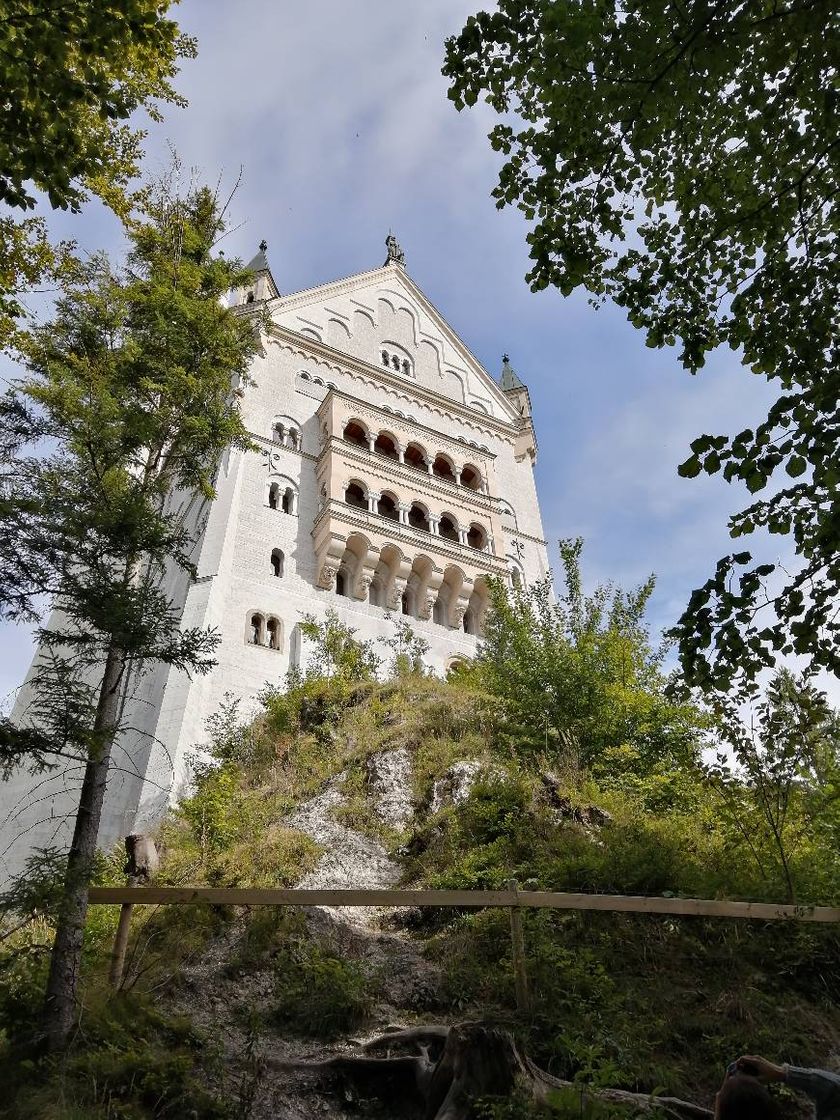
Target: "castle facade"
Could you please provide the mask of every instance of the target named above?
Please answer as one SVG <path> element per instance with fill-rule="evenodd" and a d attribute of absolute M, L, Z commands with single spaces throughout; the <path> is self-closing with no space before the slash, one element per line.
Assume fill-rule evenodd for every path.
<path fill-rule="evenodd" d="M 247 315 L 251 304 L 267 309 L 271 322 L 247 384 L 237 388 L 244 420 L 258 450 L 226 452 L 218 470 L 216 500 L 189 512 L 198 529 L 195 579 L 173 572 L 170 594 L 182 611 L 182 626 L 214 627 L 221 636 L 215 669 L 195 679 L 163 666 L 134 683 L 109 785 L 100 840 L 106 846 L 153 823 L 186 780 L 189 754 L 203 743 L 206 721 L 228 692 L 250 706 L 266 684 L 281 686 L 288 668 L 306 662 L 298 624 L 302 614 L 323 617 L 330 607 L 365 640 L 393 636 L 389 615 L 404 614 L 430 647 L 426 661 L 439 674 L 476 651 L 487 605 L 487 578 L 494 575 L 520 587 L 546 575 L 548 564 L 533 471 L 537 448 L 527 389 L 504 359 L 500 382 L 490 376 L 409 276 L 398 243 L 389 235 L 387 261 L 379 268 L 291 295 L 279 294 L 263 246 L 252 262 L 253 284 L 231 295 L 232 305 Z M 36 779 L 21 774 L 0 787 L 0 866 L 13 874 L 32 847 L 69 843 L 77 775 L 59 773 Z M 23 685 L 12 718 L 26 722 L 27 688 Z"/>

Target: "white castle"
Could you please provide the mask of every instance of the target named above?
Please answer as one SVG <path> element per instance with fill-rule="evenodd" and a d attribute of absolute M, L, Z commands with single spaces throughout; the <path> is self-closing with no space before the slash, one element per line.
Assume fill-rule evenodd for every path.
<path fill-rule="evenodd" d="M 492 378 L 408 275 L 397 239 L 389 235 L 384 266 L 295 294 L 280 295 L 267 260 L 265 242 L 249 266 L 254 278 L 249 288 L 231 293 L 230 306 L 264 305 L 272 321 L 245 386 L 238 389 L 244 421 L 259 451 L 227 451 L 218 470 L 216 499 L 194 514 L 199 530 L 195 580 L 180 575 L 170 590 L 185 626 L 214 627 L 221 636 L 215 669 L 195 679 L 163 665 L 139 681 L 129 698 L 107 792 L 99 843 L 105 847 L 159 819 L 188 776 L 188 756 L 205 740 L 205 723 L 227 692 L 241 699 L 246 711 L 266 684 L 282 685 L 288 667 L 301 664 L 300 617 L 308 613 L 320 618 L 331 608 L 365 640 L 393 636 L 388 614 L 404 613 L 429 646 L 427 664 L 440 674 L 475 651 L 487 603 L 486 579 L 495 575 L 521 587 L 547 574 L 548 562 L 533 472 L 537 450 L 528 392 L 504 356 L 500 383 Z M 60 771 L 47 776 L 17 775 L 0 787 L 0 879 L 16 872 L 32 848 L 69 844 L 80 774 Z M 12 716 L 26 722 L 27 683 L 23 683 Z"/>

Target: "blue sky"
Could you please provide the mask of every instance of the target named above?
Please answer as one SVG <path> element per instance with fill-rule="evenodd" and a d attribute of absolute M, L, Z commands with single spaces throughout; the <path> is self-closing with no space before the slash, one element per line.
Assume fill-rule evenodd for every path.
<path fill-rule="evenodd" d="M 285 293 L 378 266 L 384 258 L 384 237 L 393 228 L 406 252 L 408 270 L 489 371 L 498 374 L 504 350 L 530 389 L 540 450 L 536 477 L 553 561 L 558 537 L 584 535 L 586 583 L 609 579 L 628 586 L 655 572 L 659 578 L 650 616 L 655 629 L 674 623 L 691 590 L 709 574 L 718 556 L 729 550 L 726 516 L 746 502 L 746 494 L 716 479 L 679 480 L 675 467 L 687 455 L 690 438 L 704 431 L 737 431 L 761 418 L 772 396 L 764 380 L 751 376 L 728 351 L 717 355 L 697 378 L 681 370 L 674 351 L 652 351 L 616 308 L 592 309 L 581 295 L 566 299 L 556 292 L 531 294 L 524 280 L 528 267 L 525 221 L 514 211 L 498 211 L 490 195 L 500 163 L 485 138 L 494 118 L 484 106 L 458 113 L 447 99 L 441 69 L 444 38 L 458 31 L 478 0 L 425 0 L 421 5 L 371 0 L 359 5 L 327 0 L 294 6 L 262 0 L 232 5 L 213 0 L 185 0 L 175 11 L 184 29 L 198 38 L 199 58 L 185 64 L 176 85 L 189 101 L 188 109 L 165 109 L 165 121 L 150 130 L 145 167 L 153 175 L 167 166 L 169 144 L 202 179 L 233 185 L 242 167 L 243 179 L 232 205 L 235 226 L 225 246 L 227 254 L 251 258 L 261 238 L 267 239 L 274 278 Z M 82 215 L 51 218 L 56 235 L 74 237 L 83 249 L 121 251 L 120 227 L 100 206 L 92 205 Z M 8 696 L 23 678 L 32 650 L 27 630 L 8 626 L 0 631 L 0 697 Z"/>

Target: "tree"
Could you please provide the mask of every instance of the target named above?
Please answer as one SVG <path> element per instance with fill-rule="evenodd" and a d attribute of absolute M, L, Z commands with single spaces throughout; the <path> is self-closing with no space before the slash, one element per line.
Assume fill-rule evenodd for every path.
<path fill-rule="evenodd" d="M 572 763 L 609 771 L 623 766 L 645 771 L 659 763 L 676 764 L 693 762 L 698 745 L 699 713 L 690 705 L 670 701 L 665 694 L 667 680 L 661 669 L 663 651 L 652 649 L 643 616 L 653 588 L 653 577 L 634 591 L 624 592 L 609 585 L 599 586 L 590 597 L 583 593 L 580 568 L 581 540 L 560 541 L 565 581 L 564 593 L 556 601 L 550 577 L 510 597 L 500 581 L 491 582 L 491 604 L 475 664 L 483 687 L 505 701 L 507 733 L 519 748 L 534 753 L 557 753 Z"/>
<path fill-rule="evenodd" d="M 356 639 L 356 629 L 343 624 L 334 610 L 328 608 L 324 621 L 320 622 L 311 614 L 303 615 L 300 624 L 301 634 L 312 643 L 306 677 L 311 680 L 322 679 L 346 683 L 373 680 L 382 661 L 375 651 L 375 642 Z"/>
<path fill-rule="evenodd" d="M 490 132 L 491 145 L 506 158 L 494 193 L 498 206 L 516 205 L 534 225 L 528 237 L 533 265 L 528 277 L 534 291 L 554 285 L 567 295 L 582 286 L 596 303 L 612 298 L 653 347 L 680 344 L 680 362 L 694 374 L 712 349 L 724 344 L 739 352 L 747 368 L 778 383 L 781 392 L 762 424 L 734 435 L 703 435 L 679 470 L 685 476 L 719 472 L 756 494 L 773 483 L 778 492 L 758 499 L 730 520 L 733 538 L 760 530 L 792 535 L 801 564 L 791 575 L 742 551 L 721 559 L 713 576 L 694 593 L 676 629 L 684 673 L 693 683 L 726 687 L 737 677 L 750 682 L 780 654 L 807 654 L 814 669 L 840 670 L 835 604 L 840 586 L 840 506 L 836 433 L 840 417 L 840 302 L 837 297 L 837 234 L 840 227 L 840 141 L 838 135 L 840 12 L 830 0 L 725 0 L 696 5 L 663 0 L 632 4 L 583 0 L 500 0 L 498 11 L 471 16 L 461 33 L 447 42 L 444 73 L 451 81 L 449 95 L 460 110 L 483 95 L 502 119 Z"/>
<path fill-rule="evenodd" d="M 833 785 L 837 772 L 837 718 L 823 694 L 806 682 L 797 680 L 787 669 L 777 672 L 754 711 L 746 715 L 732 699 L 726 702 L 720 718 L 724 743 L 730 749 L 721 751 L 708 769 L 709 776 L 726 809 L 730 825 L 739 832 L 765 882 L 777 878 L 783 885 L 787 902 L 796 903 L 797 893 L 792 857 L 807 835 L 826 830 L 835 818 Z"/>
<path fill-rule="evenodd" d="M 33 209 L 38 192 L 45 194 L 51 207 L 77 211 L 92 194 L 123 216 L 127 211 L 126 187 L 136 175 L 144 133 L 127 122 L 133 113 L 143 105 L 154 120 L 161 119 L 155 101 L 184 104 L 171 85 L 181 59 L 195 56 L 195 45 L 167 15 L 173 0 L 93 0 L 84 4 L 62 3 L 46 5 L 35 0 L 6 0 L 0 20 L 0 82 L 6 108 L 0 119 L 0 201 L 13 211 Z M 63 275 L 64 254 L 51 248 L 43 220 L 0 217 L 0 343 L 4 342 L 23 309 L 17 297 L 22 287 L 33 285 L 46 275 Z"/>
<path fill-rule="evenodd" d="M 129 684 L 161 663 L 199 674 L 210 668 L 217 635 L 197 628 L 182 629 L 172 587 L 195 572 L 190 558 L 206 506 L 213 499 L 215 471 L 224 448 L 251 446 L 239 414 L 237 392 L 257 345 L 253 319 L 237 316 L 221 304 L 222 293 L 247 281 L 247 272 L 212 251 L 225 221 L 214 192 L 194 188 L 184 198 L 164 184 L 126 224 L 131 246 L 127 267 L 118 272 L 103 256 L 94 257 L 58 302 L 53 320 L 24 337 L 22 357 L 28 371 L 3 402 L 0 445 L 12 456 L 2 476 L 3 557 L 14 571 L 7 611 L 13 618 L 33 615 L 46 595 L 55 610 L 39 631 L 40 649 L 30 726 L 16 728 L 5 722 L 0 739 L 4 764 L 44 768 L 72 758 L 84 773 L 68 862 L 47 990 L 47 1033 L 53 1047 L 65 1043 L 75 1017 L 74 995 L 99 823 L 114 741 L 120 729 Z"/>

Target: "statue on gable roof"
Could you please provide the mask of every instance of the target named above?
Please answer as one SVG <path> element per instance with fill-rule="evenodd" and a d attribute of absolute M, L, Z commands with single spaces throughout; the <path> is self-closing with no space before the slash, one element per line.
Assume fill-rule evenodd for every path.
<path fill-rule="evenodd" d="M 393 262 L 398 264 L 405 265 L 405 255 L 396 238 L 390 231 L 385 240 L 385 243 L 388 251 L 388 255 L 385 264 Z"/>

